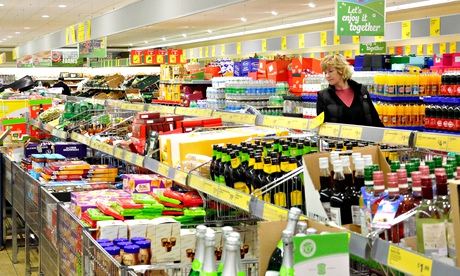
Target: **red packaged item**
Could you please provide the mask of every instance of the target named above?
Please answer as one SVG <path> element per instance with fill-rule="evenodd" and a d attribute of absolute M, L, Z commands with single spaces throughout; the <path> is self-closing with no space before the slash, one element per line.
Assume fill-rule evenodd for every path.
<path fill-rule="evenodd" d="M 186 193 L 185 193 L 182 201 L 184 206 L 187 207 L 199 207 L 203 206 L 203 200 L 197 191 L 190 191 Z"/>
<path fill-rule="evenodd" d="M 174 199 L 169 199 L 166 197 L 165 196 L 153 193 L 152 194 L 152 195 L 158 202 L 166 207 L 173 208 L 177 208 L 181 209 L 185 206 L 181 205 L 183 204 L 177 203 L 178 201 Z"/>
<path fill-rule="evenodd" d="M 168 188 L 163 192 L 163 196 L 174 199 L 178 200 L 182 202 L 184 201 L 184 194 L 176 191 L 174 191 L 169 188 Z"/>
<path fill-rule="evenodd" d="M 123 216 L 116 211 L 111 207 L 104 203 L 100 201 L 97 201 L 96 203 L 96 207 L 102 212 L 106 215 L 108 215 L 113 217 L 116 219 L 120 220 L 124 220 L 124 216 Z"/>
<path fill-rule="evenodd" d="M 97 221 L 92 220 L 89 216 L 86 211 L 81 215 L 81 220 L 85 222 L 87 224 L 92 228 L 96 228 L 97 226 Z"/>
<path fill-rule="evenodd" d="M 156 112 L 140 112 L 138 113 L 137 114 L 136 119 L 153 119 L 160 118 L 160 113 Z"/>
<path fill-rule="evenodd" d="M 183 211 L 175 210 L 166 210 L 162 212 L 162 215 L 165 216 L 181 216 L 183 215 Z"/>
<path fill-rule="evenodd" d="M 117 203 L 122 207 L 125 209 L 142 209 L 143 207 L 143 205 L 142 204 L 138 204 L 134 202 L 131 198 L 117 198 Z"/>

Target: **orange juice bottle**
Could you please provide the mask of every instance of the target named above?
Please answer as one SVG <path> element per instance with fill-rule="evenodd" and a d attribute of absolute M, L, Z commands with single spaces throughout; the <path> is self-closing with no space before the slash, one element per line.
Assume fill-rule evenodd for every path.
<path fill-rule="evenodd" d="M 393 73 L 391 73 L 387 75 L 385 89 L 384 94 L 386 94 L 390 95 L 390 96 L 395 94 L 395 81 L 396 75 Z"/>
<path fill-rule="evenodd" d="M 407 95 L 411 95 L 412 93 L 412 85 L 413 87 L 412 80 L 412 75 L 408 74 L 404 74 L 404 78 L 405 92 L 404 94 Z"/>
<path fill-rule="evenodd" d="M 382 104 L 381 102 L 376 102 L 374 105 L 379 116 L 380 121 L 382 121 L 383 123 Z"/>
<path fill-rule="evenodd" d="M 419 95 L 420 93 L 420 89 L 419 85 L 420 79 L 420 74 L 419 76 L 418 72 L 414 72 L 414 74 L 412 76 L 412 94 L 415 95 Z"/>
<path fill-rule="evenodd" d="M 395 105 L 396 113 L 396 121 L 394 125 L 395 126 L 404 126 L 405 119 L 403 118 L 404 114 L 404 105 L 402 104 L 397 104 L 399 105 Z"/>
<path fill-rule="evenodd" d="M 425 95 L 431 95 L 432 87 L 432 81 L 431 76 L 428 72 L 426 75 L 425 93 Z"/>
<path fill-rule="evenodd" d="M 389 104 L 382 104 L 381 109 L 382 118 L 381 120 L 385 127 L 386 126 L 390 126 L 389 110 L 388 105 Z"/>
<path fill-rule="evenodd" d="M 395 79 L 395 94 L 398 95 L 403 95 L 405 91 L 405 87 L 404 84 L 405 80 L 403 75 L 401 74 L 403 73 L 397 73 Z"/>
<path fill-rule="evenodd" d="M 424 124 L 425 112 L 425 106 L 424 104 L 420 104 L 418 109 L 418 125 L 422 125 Z"/>
<path fill-rule="evenodd" d="M 404 112 L 406 119 L 405 126 L 413 126 L 412 121 L 412 106 L 410 104 L 406 104 L 408 105 L 405 105 Z"/>
<path fill-rule="evenodd" d="M 397 110 L 396 106 L 391 104 L 392 105 L 389 105 L 388 113 L 389 117 L 389 125 L 392 126 L 397 126 Z"/>
<path fill-rule="evenodd" d="M 431 95 L 438 95 L 439 93 L 439 89 L 441 82 L 440 75 L 437 73 L 431 73 L 432 87 L 431 91 Z"/>
<path fill-rule="evenodd" d="M 426 94 L 426 82 L 427 82 L 426 78 L 426 74 L 424 73 L 423 73 L 419 75 L 419 95 L 421 96 L 425 96 Z"/>

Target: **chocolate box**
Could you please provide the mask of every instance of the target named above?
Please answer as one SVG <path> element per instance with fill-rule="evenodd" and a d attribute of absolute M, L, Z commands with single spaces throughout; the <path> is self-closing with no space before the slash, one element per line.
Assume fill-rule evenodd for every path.
<path fill-rule="evenodd" d="M 55 142 L 53 148 L 54 146 L 54 153 L 60 154 L 66 157 L 67 158 L 75 158 L 82 159 L 86 158 L 87 154 L 87 146 L 84 144 L 77 143 L 73 142 Z"/>
<path fill-rule="evenodd" d="M 33 154 L 37 154 L 52 153 L 52 144 L 48 143 L 41 143 L 29 142 L 25 145 L 24 149 L 24 153 L 25 157 L 29 157 Z"/>

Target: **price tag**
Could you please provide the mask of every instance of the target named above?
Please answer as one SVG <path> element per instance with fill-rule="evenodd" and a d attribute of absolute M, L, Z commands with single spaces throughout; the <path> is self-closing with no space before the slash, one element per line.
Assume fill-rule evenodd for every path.
<path fill-rule="evenodd" d="M 124 150 L 120 148 L 118 148 L 118 147 L 114 149 L 114 156 L 118 159 L 123 159 L 124 154 Z"/>
<path fill-rule="evenodd" d="M 395 47 L 391 46 L 392 47 L 388 47 L 388 52 L 390 55 L 394 55 L 395 53 Z"/>
<path fill-rule="evenodd" d="M 423 44 L 418 44 L 417 47 L 417 55 L 423 55 Z"/>
<path fill-rule="evenodd" d="M 199 47 L 199 57 L 202 58 L 203 56 L 203 47 Z"/>
<path fill-rule="evenodd" d="M 360 42 L 360 37 L 358 36 L 352 36 L 352 43 L 355 44 L 359 44 Z"/>
<path fill-rule="evenodd" d="M 263 126 L 274 127 L 281 127 L 280 123 L 281 119 L 281 117 L 277 116 L 271 116 L 265 115 L 264 117 L 263 115 L 263 120 L 262 124 Z"/>
<path fill-rule="evenodd" d="M 266 52 L 267 50 L 267 40 L 265 39 L 261 39 L 261 52 Z"/>
<path fill-rule="evenodd" d="M 358 126 L 349 126 L 343 125 L 341 128 L 340 137 L 343 138 L 358 140 L 360 140 L 362 136 L 362 134 L 363 128 Z"/>
<path fill-rule="evenodd" d="M 439 42 L 439 51 L 441 55 L 445 53 L 446 53 L 446 44 L 445 42 L 441 42 L 440 44 Z"/>
<path fill-rule="evenodd" d="M 282 36 L 281 39 L 281 50 L 286 50 L 287 48 L 287 38 L 286 36 Z"/>
<path fill-rule="evenodd" d="M 142 167 L 144 166 L 144 159 L 145 157 L 138 154 L 133 154 L 134 156 L 134 160 L 133 164 L 137 166 Z"/>
<path fill-rule="evenodd" d="M 447 139 L 447 151 L 452 152 L 460 153 L 460 136 L 449 136 Z"/>
<path fill-rule="evenodd" d="M 209 56 L 209 48 L 207 45 L 205 48 L 205 58 L 208 58 Z"/>
<path fill-rule="evenodd" d="M 430 37 L 435 37 L 440 36 L 440 17 L 432 17 L 434 18 L 430 18 Z"/>
<path fill-rule="evenodd" d="M 298 48 L 303 49 L 301 48 L 305 48 L 305 37 L 303 33 L 301 34 L 299 34 L 298 37 Z"/>
<path fill-rule="evenodd" d="M 212 45 L 211 52 L 211 57 L 216 57 L 216 46 L 214 45 Z"/>
<path fill-rule="evenodd" d="M 123 103 L 121 109 L 123 109 L 137 111 L 144 111 L 144 105 L 142 104 L 125 103 Z"/>
<path fill-rule="evenodd" d="M 162 113 L 173 114 L 174 112 L 175 107 L 170 106 L 156 105 L 149 105 L 148 107 L 148 111 L 153 112 L 158 112 Z"/>
<path fill-rule="evenodd" d="M 321 31 L 320 34 L 320 46 L 322 47 L 327 46 L 327 32 L 325 31 Z"/>
<path fill-rule="evenodd" d="M 132 59 L 132 63 L 135 64 L 140 64 L 140 57 L 141 59 L 140 55 L 136 55 L 138 54 L 134 55 L 133 55 Z"/>
<path fill-rule="evenodd" d="M 282 221 L 287 220 L 288 210 L 271 204 L 266 203 L 265 205 L 264 203 L 263 215 L 263 219 L 269 221 Z"/>
<path fill-rule="evenodd" d="M 410 39 L 411 37 L 411 22 L 410 20 L 406 20 L 401 23 L 401 39 Z"/>
<path fill-rule="evenodd" d="M 352 58 L 352 50 L 345 50 L 344 53 L 345 57 L 348 58 Z"/>
<path fill-rule="evenodd" d="M 384 41 L 384 36 L 374 36 L 374 41 L 376 42 L 380 42 Z"/>
<path fill-rule="evenodd" d="M 191 109 L 192 113 L 192 115 L 202 117 L 211 117 L 213 110 L 209 109 L 193 108 L 195 109 Z"/>
<path fill-rule="evenodd" d="M 171 168 L 165 164 L 161 162 L 159 162 L 158 169 L 158 173 L 163 176 L 168 177 L 169 168 Z"/>
<path fill-rule="evenodd" d="M 157 55 L 156 58 L 156 63 L 159 64 L 163 64 L 164 62 L 164 56 L 162 55 Z"/>
<path fill-rule="evenodd" d="M 388 265 L 400 271 L 410 275 L 427 276 L 431 276 L 432 268 L 432 260 L 428 258 L 421 255 L 416 254 L 390 244 L 389 250 L 387 262 L 388 262 Z"/>
<path fill-rule="evenodd" d="M 236 45 L 236 53 L 237 55 L 241 55 L 241 48 L 242 50 L 241 42 L 237 42 Z"/>
<path fill-rule="evenodd" d="M 244 124 L 246 124 L 255 125 L 256 115 L 246 114 L 237 113 L 225 112 L 215 112 L 214 111 L 213 116 L 219 117 L 225 122 L 230 122 Z"/>
<path fill-rule="evenodd" d="M 321 114 L 317 116 L 314 119 L 310 119 L 309 125 L 309 129 L 314 129 L 318 127 L 324 123 L 324 112 L 321 113 Z"/>
<path fill-rule="evenodd" d="M 439 134 L 425 133 L 417 133 L 415 144 L 416 148 L 417 147 L 436 150 L 447 151 L 448 140 L 448 136 L 438 135 Z M 455 143 L 452 144 L 455 145 Z"/>
<path fill-rule="evenodd" d="M 427 45 L 427 55 L 433 55 L 434 53 L 433 45 L 434 44 L 430 43 L 428 44 Z"/>
<path fill-rule="evenodd" d="M 404 48 L 404 54 L 406 55 L 410 55 L 411 53 L 411 45 L 406 45 Z"/>
<path fill-rule="evenodd" d="M 189 183 L 191 187 L 211 195 L 215 197 L 218 195 L 218 184 L 215 183 L 211 181 L 196 175 L 192 175 L 191 174 Z"/>
<path fill-rule="evenodd" d="M 403 145 L 409 145 L 410 132 L 409 131 L 391 130 L 387 129 L 389 130 L 384 130 L 384 134 L 383 136 L 382 143 L 388 144 Z"/>
<path fill-rule="evenodd" d="M 449 45 L 449 53 L 455 53 L 458 51 L 456 50 L 457 46 L 456 48 L 457 43 L 455 42 L 450 42 Z"/>
<path fill-rule="evenodd" d="M 174 178 L 174 181 L 181 184 L 185 185 L 186 183 L 186 181 L 187 173 L 186 173 L 182 171 L 176 170 Z"/>
<path fill-rule="evenodd" d="M 336 35 L 334 35 L 334 45 L 340 45 L 341 39 L 340 41 L 340 36 Z"/>
<path fill-rule="evenodd" d="M 319 130 L 319 134 L 320 136 L 337 137 L 339 136 L 340 126 L 341 125 L 322 124 Z"/>

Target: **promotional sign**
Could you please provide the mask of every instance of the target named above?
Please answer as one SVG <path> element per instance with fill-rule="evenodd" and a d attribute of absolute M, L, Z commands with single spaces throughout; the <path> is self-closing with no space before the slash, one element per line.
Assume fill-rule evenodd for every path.
<path fill-rule="evenodd" d="M 363 54 L 385 54 L 386 52 L 386 42 L 374 42 L 370 43 L 361 43 L 360 46 L 360 53 Z"/>
<path fill-rule="evenodd" d="M 353 36 L 353 35 L 366 36 L 384 36 L 385 20 L 385 0 L 337 0 L 336 5 L 336 18 L 335 25 L 336 35 Z"/>
<path fill-rule="evenodd" d="M 78 43 L 78 47 L 79 53 L 80 58 L 106 58 L 107 56 L 107 38 L 105 37 L 101 39 L 90 40 L 80 43 Z"/>
<path fill-rule="evenodd" d="M 346 276 L 350 275 L 349 262 L 349 248 L 348 233 L 328 233 L 330 234 L 318 235 L 309 235 L 302 237 L 294 237 L 293 241 L 294 245 L 294 263 L 295 275 L 323 275 Z"/>
<path fill-rule="evenodd" d="M 67 49 L 65 50 L 53 50 L 51 53 L 52 66 L 60 67 L 63 66 L 77 66 L 77 64 L 81 64 L 83 60 L 79 59 L 79 54 L 77 49 L 73 50 L 74 49 Z"/>
<path fill-rule="evenodd" d="M 16 60 L 17 67 L 20 68 L 41 67 L 51 67 L 52 65 L 51 55 L 51 51 L 45 51 L 36 54 L 23 56 L 23 57 Z"/>
<path fill-rule="evenodd" d="M 6 53 L 1 53 L 0 56 L 0 64 L 6 63 Z"/>

